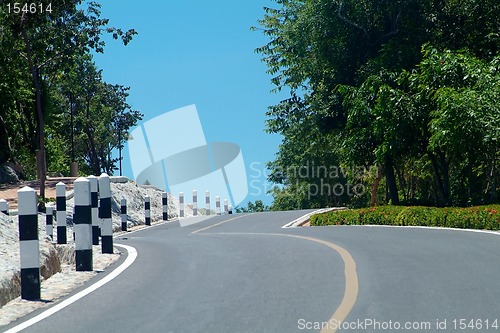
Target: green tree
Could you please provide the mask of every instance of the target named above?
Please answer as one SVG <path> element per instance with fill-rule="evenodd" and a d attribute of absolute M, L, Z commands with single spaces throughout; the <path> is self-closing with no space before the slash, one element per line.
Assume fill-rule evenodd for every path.
<path fill-rule="evenodd" d="M 449 204 L 456 201 L 453 192 L 455 187 L 463 187 L 460 173 L 487 169 L 490 176 L 488 191 L 494 190 L 497 150 L 488 145 L 490 160 L 473 158 L 466 172 L 450 159 L 451 147 L 465 149 L 458 141 L 452 145 L 436 144 L 437 137 L 431 125 L 453 124 L 439 115 L 453 98 L 457 104 L 460 91 L 452 98 L 449 91 L 431 87 L 436 82 L 446 81 L 451 72 L 443 71 L 428 72 L 430 82 L 424 80 L 426 73 L 419 69 L 427 63 L 421 62 L 424 57 L 437 68 L 442 59 L 432 58 L 420 51 L 423 45 L 429 42 L 438 50 L 467 48 L 471 56 L 484 61 L 492 61 L 498 51 L 498 15 L 500 4 L 494 0 L 440 1 L 374 1 L 320 0 L 316 1 L 276 0 L 277 8 L 265 8 L 264 18 L 259 21 L 263 33 L 270 38 L 269 43 L 255 50 L 262 55 L 277 90 L 284 88 L 290 89 L 291 96 L 275 106 L 270 106 L 268 114 L 268 128 L 270 132 L 283 134 L 284 138 L 276 160 L 270 164 L 272 170 L 287 165 L 298 166 L 320 157 L 322 163 L 336 163 L 341 166 L 376 166 L 376 177 L 365 177 L 372 187 L 371 201 L 375 203 L 379 184 L 386 185 L 391 203 L 398 204 L 401 196 L 406 201 L 411 199 L 430 200 L 435 204 Z M 270 179 L 285 186 L 275 191 L 281 202 L 301 202 L 295 198 L 291 201 L 287 188 L 305 188 L 315 184 L 315 179 L 302 179 L 303 184 L 291 184 L 289 173 L 277 178 L 272 171 Z M 484 91 L 496 83 L 488 78 L 491 73 L 484 76 L 484 86 L 473 89 L 476 95 L 470 94 L 466 101 L 462 99 L 455 116 L 472 106 L 473 96 L 491 99 L 496 93 Z M 482 110 L 469 120 L 478 124 Z M 305 205 L 316 205 L 319 201 L 306 200 Z M 491 131 L 496 132 L 495 123 L 489 122 Z M 494 142 L 492 133 L 487 135 L 489 142 Z M 489 118 L 497 110 L 491 107 Z M 422 87 L 428 87 L 427 95 Z"/>
<path fill-rule="evenodd" d="M 53 2 L 45 0 L 39 2 L 45 12 L 33 14 L 22 10 L 18 13 L 14 11 L 8 12 L 7 6 L 2 5 L 0 9 L 3 21 L 2 28 L 13 36 L 14 54 L 26 60 L 28 72 L 31 77 L 35 106 L 32 111 L 36 130 L 36 142 L 38 173 L 41 181 L 40 196 L 45 197 L 44 185 L 46 174 L 45 151 L 45 121 L 50 110 L 47 109 L 49 94 L 47 89 L 50 79 L 70 67 L 75 57 L 88 53 L 91 49 L 97 52 L 103 52 L 105 43 L 101 38 L 102 33 L 107 32 L 112 34 L 115 39 L 121 38 L 126 46 L 136 32 L 132 30 L 125 32 L 119 29 L 107 27 L 108 19 L 100 18 L 99 4 L 95 2 L 89 2 L 84 6 L 80 7 L 83 1 L 73 0 L 62 2 Z M 28 120 L 33 122 L 33 118 Z"/>

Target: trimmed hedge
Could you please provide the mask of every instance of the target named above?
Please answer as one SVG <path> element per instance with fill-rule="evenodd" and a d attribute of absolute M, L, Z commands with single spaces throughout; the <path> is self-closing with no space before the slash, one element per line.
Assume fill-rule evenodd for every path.
<path fill-rule="evenodd" d="M 500 205 L 489 205 L 464 208 L 443 208 L 416 206 L 404 207 L 406 206 L 384 206 L 352 210 L 340 211 L 334 211 L 312 216 L 310 222 L 312 226 L 339 225 L 385 225 L 408 226 L 422 226 L 441 227 L 496 230 L 500 230 Z"/>

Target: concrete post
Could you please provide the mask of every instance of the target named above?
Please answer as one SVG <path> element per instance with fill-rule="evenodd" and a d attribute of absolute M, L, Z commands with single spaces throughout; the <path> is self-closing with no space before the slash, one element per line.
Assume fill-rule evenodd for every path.
<path fill-rule="evenodd" d="M 228 207 L 228 200 L 226 199 L 224 199 L 224 213 L 227 214 L 229 210 Z"/>
<path fill-rule="evenodd" d="M 144 204 L 145 210 L 145 225 L 150 226 L 151 224 L 151 215 L 150 211 L 151 207 L 150 198 L 147 194 L 145 197 L 145 206 Z"/>
<path fill-rule="evenodd" d="M 46 206 L 46 234 L 52 241 L 53 239 L 53 207 L 51 206 Z"/>
<path fill-rule="evenodd" d="M 75 234 L 76 264 L 76 271 L 93 271 L 92 234 L 92 221 L 91 198 L 91 191 L 90 182 L 87 178 L 81 177 L 74 181 L 74 203 L 75 201 L 73 219 Z"/>
<path fill-rule="evenodd" d="M 32 188 L 24 187 L 17 192 L 18 198 L 18 210 L 20 253 L 21 281 L 21 298 L 27 300 L 41 300 L 40 275 L 39 248 L 38 227 L 37 202 L 37 194 Z"/>
<path fill-rule="evenodd" d="M 185 193 L 181 192 L 179 194 L 179 208 L 180 212 L 179 213 L 179 217 L 182 218 L 184 217 L 184 194 Z"/>
<path fill-rule="evenodd" d="M 193 190 L 193 216 L 197 216 L 198 211 L 197 208 L 197 204 L 198 200 L 197 195 L 197 190 Z"/>
<path fill-rule="evenodd" d="M 100 224 L 98 210 L 98 178 L 94 175 L 87 177 L 90 182 L 91 198 L 91 203 L 92 225 L 92 245 L 99 245 L 100 228 Z"/>
<path fill-rule="evenodd" d="M 67 219 L 66 206 L 66 186 L 63 182 L 56 183 L 56 210 L 57 232 L 57 244 L 67 244 L 67 224 L 66 217 Z"/>
<path fill-rule="evenodd" d="M 6 215 L 9 215 L 9 206 L 7 201 L 3 199 L 0 199 L 0 213 L 2 213 Z"/>
<path fill-rule="evenodd" d="M 168 194 L 165 192 L 163 192 L 162 195 L 162 203 L 163 221 L 168 221 Z"/>
<path fill-rule="evenodd" d="M 207 190 L 205 194 L 206 201 L 205 199 L 206 205 L 206 213 L 204 214 L 209 215 L 210 215 L 210 192 Z"/>
<path fill-rule="evenodd" d="M 127 202 L 125 198 L 122 198 L 121 201 L 121 227 L 122 231 L 127 231 L 127 219 L 128 221 L 127 214 Z"/>
<path fill-rule="evenodd" d="M 221 208 L 220 197 L 218 196 L 216 196 L 216 213 L 217 215 L 221 215 Z"/>
<path fill-rule="evenodd" d="M 102 253 L 113 254 L 113 227 L 112 220 L 111 199 L 110 178 L 106 173 L 102 173 L 98 180 L 99 186 L 99 198 L 100 196 L 99 217 L 102 221 L 101 232 L 101 237 Z"/>

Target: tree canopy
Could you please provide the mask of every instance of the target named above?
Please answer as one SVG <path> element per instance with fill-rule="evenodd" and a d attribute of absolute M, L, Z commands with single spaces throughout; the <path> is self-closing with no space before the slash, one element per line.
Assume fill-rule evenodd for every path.
<path fill-rule="evenodd" d="M 115 39 L 120 39 L 126 46 L 137 32 L 132 29 L 126 31 L 109 25 L 109 20 L 101 17 L 100 4 L 94 1 L 73 0 L 58 2 L 41 0 L 36 7 L 16 8 L 2 0 L 0 8 L 0 165 L 10 162 L 22 168 L 24 178 L 32 179 L 38 176 L 42 181 L 42 191 L 46 172 L 68 175 L 70 162 L 79 162 L 82 174 L 113 173 L 117 160 L 112 158 L 112 150 L 122 146 L 127 137 L 127 131 L 143 117 L 127 103 L 128 87 L 104 82 L 101 72 L 94 63 L 92 53 L 104 53 L 105 43 L 103 34 L 110 34 Z"/>
<path fill-rule="evenodd" d="M 497 1 L 413 0 L 333 0 L 276 0 L 275 8 L 265 8 L 265 13 L 255 30 L 260 30 L 270 39 L 267 44 L 256 49 L 267 66 L 276 90 L 287 88 L 291 96 L 268 109 L 267 128 L 269 132 L 283 134 L 283 140 L 275 161 L 269 163 L 270 179 L 278 185 L 273 191 L 276 210 L 346 204 L 360 206 L 385 202 L 442 205 L 463 205 L 498 202 L 500 145 L 498 135 L 500 127 L 498 99 L 500 24 L 498 16 L 500 5 Z M 322 174 L 319 170 L 343 170 Z M 309 171 L 298 174 L 302 168 Z"/>

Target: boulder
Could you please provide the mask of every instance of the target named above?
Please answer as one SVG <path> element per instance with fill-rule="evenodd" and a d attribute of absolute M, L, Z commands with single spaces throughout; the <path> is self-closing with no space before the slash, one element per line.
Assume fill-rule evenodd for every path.
<path fill-rule="evenodd" d="M 14 184 L 19 182 L 19 178 L 15 170 L 10 165 L 6 164 L 0 166 L 0 183 L 5 183 Z"/>

